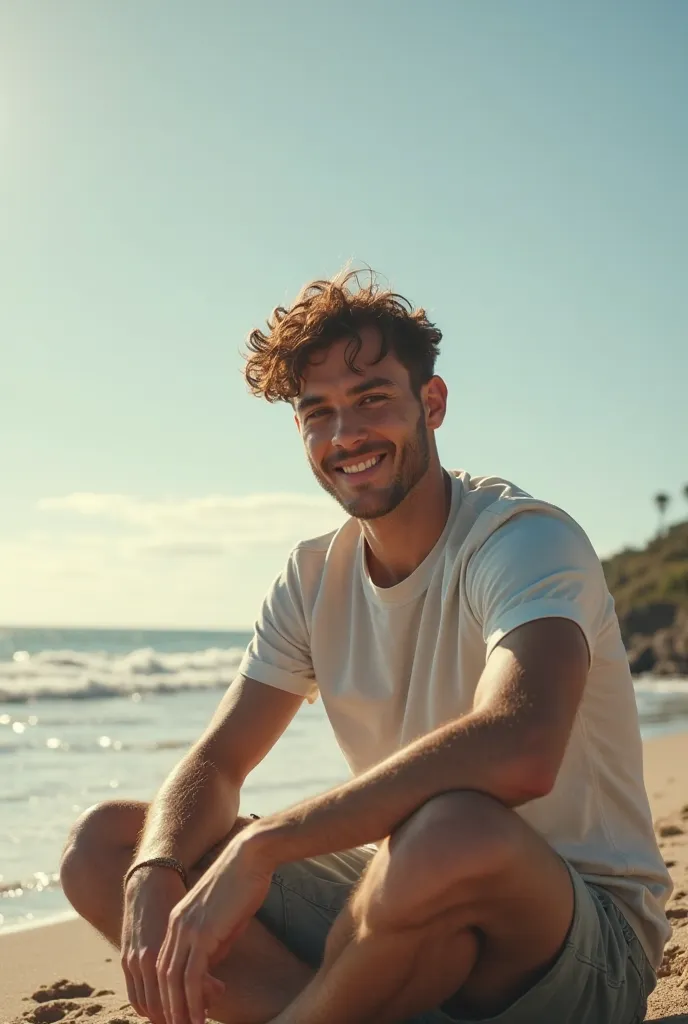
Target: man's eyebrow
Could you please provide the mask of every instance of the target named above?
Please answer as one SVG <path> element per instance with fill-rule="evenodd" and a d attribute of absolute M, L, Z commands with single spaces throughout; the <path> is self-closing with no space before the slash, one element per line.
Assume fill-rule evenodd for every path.
<path fill-rule="evenodd" d="M 398 388 L 398 384 L 394 381 L 388 378 L 378 376 L 364 381 L 351 387 L 346 392 L 347 396 L 356 396 L 377 388 Z M 326 396 L 311 394 L 297 400 L 296 405 L 297 411 L 301 412 L 305 409 L 325 403 L 327 400 Z"/>
<path fill-rule="evenodd" d="M 352 396 L 360 394 L 373 389 L 386 387 L 397 388 L 398 386 L 396 382 L 390 379 L 380 376 L 367 380 L 348 389 L 347 395 Z"/>

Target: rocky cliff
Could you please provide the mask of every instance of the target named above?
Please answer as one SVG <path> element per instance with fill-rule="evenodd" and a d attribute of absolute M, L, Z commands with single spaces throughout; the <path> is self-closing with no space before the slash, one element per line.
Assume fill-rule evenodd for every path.
<path fill-rule="evenodd" d="M 688 675 L 688 521 L 673 526 L 649 543 L 643 550 L 627 549 L 603 562 L 606 579 L 614 599 L 623 637 L 628 653 L 632 671 L 636 674 L 648 672 L 658 675 Z"/>

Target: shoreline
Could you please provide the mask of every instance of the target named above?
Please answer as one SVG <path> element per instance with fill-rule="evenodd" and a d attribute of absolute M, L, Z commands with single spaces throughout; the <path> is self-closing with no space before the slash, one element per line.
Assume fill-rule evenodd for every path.
<path fill-rule="evenodd" d="M 66 1024 L 89 1017 L 93 1024 L 135 1024 L 140 1020 L 128 1003 L 117 951 L 71 911 L 48 919 L 0 929 L 0 961 L 3 965 L 3 985 L 0 991 L 0 1020 L 5 1024 L 39 1024 L 48 1021 L 64 1020 Z M 688 731 L 680 731 L 643 741 L 645 780 L 660 848 L 674 881 L 674 892 L 667 906 L 673 930 L 659 974 L 658 985 L 650 999 L 647 1020 L 678 1024 L 688 1024 Z"/>
<path fill-rule="evenodd" d="M 78 919 L 77 913 L 71 909 L 66 911 L 36 920 L 14 924 L 3 925 L 0 929 L 0 942 L 4 936 L 22 933 L 26 931 L 33 931 L 40 928 L 61 924 L 71 920 Z"/>

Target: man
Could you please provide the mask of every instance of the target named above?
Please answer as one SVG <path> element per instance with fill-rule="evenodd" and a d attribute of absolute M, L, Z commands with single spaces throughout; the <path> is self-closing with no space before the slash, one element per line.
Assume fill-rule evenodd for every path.
<path fill-rule="evenodd" d="M 503 1024 L 631 1024 L 642 1019 L 669 930 L 664 910 L 671 883 L 655 841 L 642 775 L 642 752 L 629 667 L 600 564 L 583 530 L 562 511 L 501 480 L 444 471 L 433 436 L 446 414 L 447 387 L 434 370 L 441 333 L 404 299 L 353 276 L 314 283 L 250 337 L 246 376 L 253 393 L 290 402 L 310 466 L 319 482 L 350 514 L 340 531 L 298 545 L 266 598 L 239 673 L 203 736 L 182 760 L 150 806 L 113 801 L 90 810 L 75 824 L 62 864 L 62 885 L 76 909 L 120 949 L 132 1006 L 156 1024 L 200 1024 L 206 1013 L 227 1024 L 336 1024 L 496 1020 Z M 241 786 L 306 701 L 320 694 L 353 776 L 346 784 L 261 820 L 238 817 Z"/>

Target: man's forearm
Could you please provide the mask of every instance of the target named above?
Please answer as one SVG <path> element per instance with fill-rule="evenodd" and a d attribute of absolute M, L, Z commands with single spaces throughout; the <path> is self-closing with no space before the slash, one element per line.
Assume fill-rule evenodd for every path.
<path fill-rule="evenodd" d="M 170 856 L 180 861 L 187 870 L 211 847 L 225 836 L 235 823 L 239 811 L 240 785 L 232 783 L 198 749 L 190 751 L 166 780 L 150 806 L 136 856 L 139 861 L 153 857 Z"/>
<path fill-rule="evenodd" d="M 262 819 L 250 828 L 250 834 L 263 858 L 276 864 L 341 850 L 382 840 L 428 800 L 444 792 L 461 789 L 476 790 L 492 796 L 509 806 L 517 806 L 546 792 L 546 780 L 539 781 L 536 761 L 514 720 L 490 720 L 479 715 L 469 715 L 421 738 L 359 776 L 332 790 Z"/>

